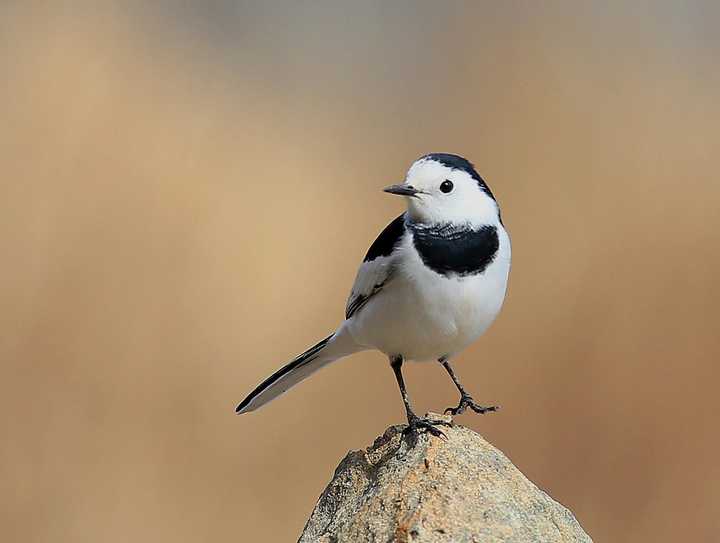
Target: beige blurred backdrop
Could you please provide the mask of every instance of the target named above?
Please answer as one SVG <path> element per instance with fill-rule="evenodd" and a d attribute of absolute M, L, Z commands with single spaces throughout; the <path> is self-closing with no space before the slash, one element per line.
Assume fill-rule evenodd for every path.
<path fill-rule="evenodd" d="M 349 450 L 364 447 L 388 425 L 403 422 L 402 406 L 391 371 L 380 353 L 362 353 L 328 368 L 259 412 L 236 418 L 233 406 L 264 377 L 337 326 L 357 267 L 373 237 L 402 210 L 402 201 L 379 191 L 399 179 L 416 156 L 435 151 L 460 153 L 474 161 L 497 195 L 513 241 L 514 260 L 507 305 L 491 331 L 457 359 L 458 372 L 479 401 L 503 406 L 499 415 L 459 417 L 502 449 L 537 484 L 571 509 L 597 542 L 712 541 L 720 529 L 718 401 L 720 289 L 718 150 L 720 142 L 720 10 L 716 2 L 274 2 L 38 3 L 5 1 L 0 6 L 0 247 L 3 259 L 0 271 L 0 430 L 0 538 L 6 542 L 153 541 L 294 541 L 338 461 Z M 419 411 L 440 410 L 457 400 L 443 369 L 427 363 L 407 368 L 410 393 Z"/>

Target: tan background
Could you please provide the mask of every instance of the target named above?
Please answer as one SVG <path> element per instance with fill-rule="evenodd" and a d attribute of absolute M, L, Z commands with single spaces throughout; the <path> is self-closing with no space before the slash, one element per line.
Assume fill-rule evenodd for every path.
<path fill-rule="evenodd" d="M 0 354 L 3 375 L 0 385 L 0 539 L 7 542 L 294 541 L 338 460 L 350 449 L 363 447 L 388 425 L 404 420 L 392 373 L 379 353 L 364 353 L 326 370 L 262 411 L 237 418 L 232 408 L 259 380 L 337 326 L 359 261 L 379 230 L 400 211 L 402 202 L 379 191 L 401 178 L 410 161 L 429 151 L 452 151 L 471 157 L 498 196 L 515 245 L 507 306 L 491 331 L 457 360 L 458 372 L 479 400 L 503 405 L 498 416 L 460 418 L 505 451 L 527 475 L 572 510 L 596 541 L 711 541 L 720 529 L 718 402 L 719 357 L 718 148 L 720 141 L 720 11 L 716 2 L 550 2 L 241 3 L 66 3 L 3 2 L 0 8 L 0 250 Z M 419 410 L 441 409 L 457 400 L 449 379 L 434 364 L 408 367 L 409 388 Z"/>

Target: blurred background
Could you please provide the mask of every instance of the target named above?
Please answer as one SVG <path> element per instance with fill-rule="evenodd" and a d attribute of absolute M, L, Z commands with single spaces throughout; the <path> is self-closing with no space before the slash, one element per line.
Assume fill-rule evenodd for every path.
<path fill-rule="evenodd" d="M 0 271 L 0 429 L 0 536 L 5 541 L 294 541 L 341 457 L 405 418 L 394 380 L 384 356 L 369 351 L 333 365 L 259 412 L 236 418 L 232 409 L 260 380 L 336 327 L 359 262 L 376 234 L 402 210 L 403 202 L 379 191 L 402 177 L 413 159 L 432 151 L 456 152 L 472 159 L 497 195 L 513 242 L 513 268 L 505 309 L 488 334 L 456 360 L 456 368 L 477 401 L 502 405 L 499 415 L 459 417 L 504 451 L 533 481 L 571 509 L 596 541 L 710 541 L 720 530 L 718 400 L 720 289 L 718 150 L 720 113 L 720 9 L 716 2 L 239 2 L 5 2 L 0 3 L 0 247 L 4 259 Z M 418 411 L 441 410 L 458 399 L 441 367 L 427 364 L 408 366 L 406 379 Z"/>

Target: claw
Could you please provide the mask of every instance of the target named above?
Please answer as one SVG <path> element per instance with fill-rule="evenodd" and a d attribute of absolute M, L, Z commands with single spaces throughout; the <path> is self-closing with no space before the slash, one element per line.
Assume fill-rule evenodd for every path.
<path fill-rule="evenodd" d="M 403 430 L 403 434 L 409 435 L 410 434 L 416 434 L 422 431 L 426 431 L 435 437 L 445 440 L 447 440 L 447 436 L 443 431 L 436 427 L 440 425 L 447 426 L 452 426 L 451 423 L 441 420 L 433 420 L 425 418 L 416 417 L 411 419 L 410 420 L 408 426 Z"/>
<path fill-rule="evenodd" d="M 457 415 L 463 413 L 468 408 L 472 409 L 475 413 L 484 414 L 498 411 L 499 407 L 497 406 L 481 406 L 475 403 L 471 396 L 466 395 L 462 395 L 458 406 L 448 408 L 443 412 L 446 414 Z"/>

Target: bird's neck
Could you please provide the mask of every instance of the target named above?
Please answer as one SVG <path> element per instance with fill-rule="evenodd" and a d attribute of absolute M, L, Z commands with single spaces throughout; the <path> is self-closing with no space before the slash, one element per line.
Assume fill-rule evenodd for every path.
<path fill-rule="evenodd" d="M 503 224 L 498 211 L 492 214 L 469 217 L 451 218 L 412 214 L 409 210 L 405 216 L 405 220 L 408 225 L 424 230 L 430 230 L 443 231 L 478 230 L 487 227 L 503 228 Z"/>

